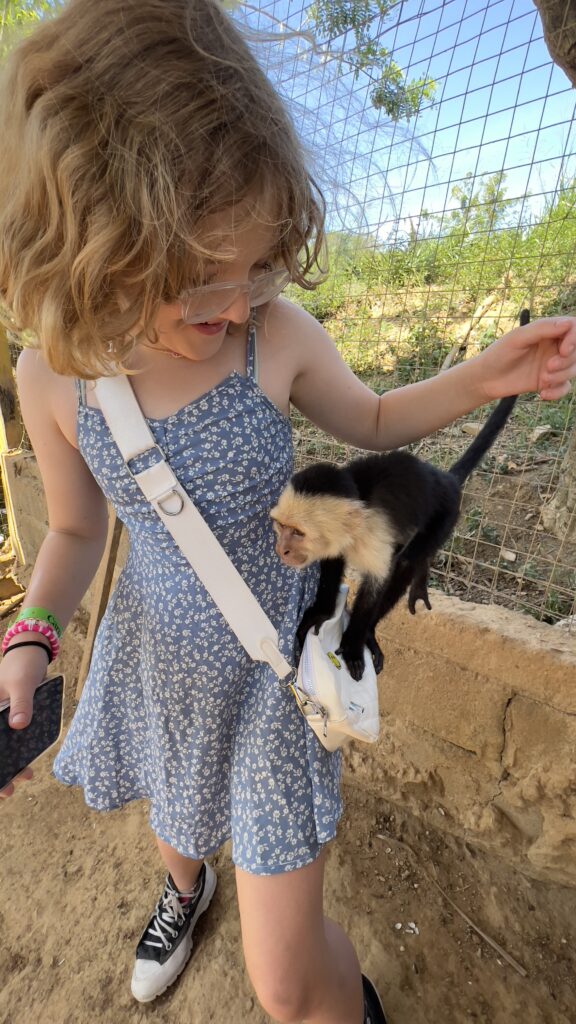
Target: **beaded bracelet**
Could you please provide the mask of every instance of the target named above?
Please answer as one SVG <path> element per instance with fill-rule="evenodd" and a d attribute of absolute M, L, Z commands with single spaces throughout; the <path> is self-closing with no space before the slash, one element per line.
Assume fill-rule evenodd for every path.
<path fill-rule="evenodd" d="M 34 619 L 46 622 L 53 628 L 59 640 L 62 636 L 63 630 L 55 616 L 49 610 L 42 607 L 33 606 L 21 609 L 15 620 L 16 622 L 28 619 Z"/>
<path fill-rule="evenodd" d="M 53 627 L 44 621 L 39 619 L 27 619 L 15 621 L 5 634 L 2 643 L 2 653 L 5 653 L 7 647 L 11 639 L 20 633 L 27 632 L 36 632 L 41 634 L 46 637 L 50 645 L 52 658 L 56 658 L 59 652 L 60 644 L 56 632 Z"/>

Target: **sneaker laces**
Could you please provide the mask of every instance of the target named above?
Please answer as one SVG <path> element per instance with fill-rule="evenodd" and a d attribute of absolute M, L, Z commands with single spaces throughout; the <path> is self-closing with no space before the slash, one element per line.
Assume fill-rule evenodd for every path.
<path fill-rule="evenodd" d="M 183 905 L 176 890 L 172 886 L 167 880 L 165 890 L 157 904 L 153 919 L 143 940 L 144 945 L 170 950 L 172 945 L 170 938 L 174 939 L 178 936 L 179 928 L 183 923 L 189 911 L 192 900 Z"/>

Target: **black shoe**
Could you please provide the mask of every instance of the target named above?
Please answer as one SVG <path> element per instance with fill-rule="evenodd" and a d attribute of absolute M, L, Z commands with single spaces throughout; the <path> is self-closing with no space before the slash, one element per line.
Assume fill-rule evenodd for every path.
<path fill-rule="evenodd" d="M 386 1020 L 381 1002 L 378 994 L 373 984 L 366 976 L 362 975 L 362 980 L 364 996 L 364 1024 L 386 1024 Z"/>
<path fill-rule="evenodd" d="M 140 1002 L 151 1001 L 167 989 L 176 979 L 188 961 L 192 950 L 192 932 L 199 917 L 209 905 L 216 886 L 216 876 L 209 864 L 204 862 L 191 897 L 187 901 L 177 890 L 170 875 L 167 876 L 164 891 L 157 904 L 153 915 L 138 944 L 131 984 L 132 995 Z"/>

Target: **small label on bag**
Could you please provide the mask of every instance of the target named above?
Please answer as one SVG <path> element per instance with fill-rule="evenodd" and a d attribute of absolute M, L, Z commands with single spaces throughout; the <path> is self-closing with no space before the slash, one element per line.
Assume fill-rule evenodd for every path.
<path fill-rule="evenodd" d="M 326 654 L 331 663 L 339 670 L 341 669 L 342 665 L 340 661 L 334 653 L 330 651 L 327 651 Z"/>
<path fill-rule="evenodd" d="M 365 708 L 362 706 L 352 701 L 348 705 L 348 710 L 354 712 L 364 714 Z"/>

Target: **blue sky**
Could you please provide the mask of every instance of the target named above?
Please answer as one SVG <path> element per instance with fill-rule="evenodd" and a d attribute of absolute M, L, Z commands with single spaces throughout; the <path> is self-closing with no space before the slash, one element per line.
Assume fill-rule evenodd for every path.
<path fill-rule="evenodd" d="M 368 100 L 369 82 L 362 74 L 356 82 L 351 72 L 336 81 L 333 63 L 306 56 L 307 44 L 302 40 L 271 47 L 269 73 L 294 104 L 294 117 L 318 164 L 320 176 L 335 186 L 330 191 L 333 225 L 363 226 L 384 239 L 406 232 L 411 219 L 414 225 L 422 208 L 437 213 L 454 206 L 449 190 L 471 172 L 479 185 L 483 177 L 504 170 L 508 197 L 520 199 L 517 216 L 524 220 L 535 214 L 557 189 L 561 175 L 575 175 L 574 114 L 576 96 L 565 74 L 553 64 L 543 40 L 541 22 L 531 0 L 407 0 L 398 4 L 385 23 L 380 39 L 409 78 L 432 77 L 437 83 L 436 95 L 408 125 L 395 127 L 373 109 Z M 278 21 L 297 29 L 306 27 L 307 4 L 273 0 L 255 4 L 251 22 L 270 31 Z M 350 39 L 332 43 L 335 54 Z"/>

